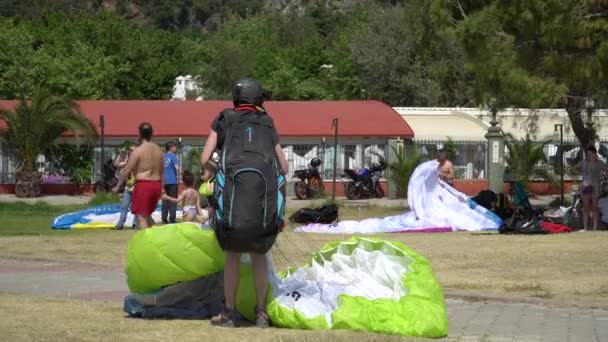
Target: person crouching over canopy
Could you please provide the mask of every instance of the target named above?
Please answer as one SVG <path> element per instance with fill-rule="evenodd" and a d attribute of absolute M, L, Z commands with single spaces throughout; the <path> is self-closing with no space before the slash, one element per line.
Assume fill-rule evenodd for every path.
<path fill-rule="evenodd" d="M 437 160 L 439 163 L 439 178 L 448 184 L 453 186 L 454 174 L 454 168 L 452 163 L 447 157 L 447 152 L 443 149 L 439 149 L 437 156 Z"/>

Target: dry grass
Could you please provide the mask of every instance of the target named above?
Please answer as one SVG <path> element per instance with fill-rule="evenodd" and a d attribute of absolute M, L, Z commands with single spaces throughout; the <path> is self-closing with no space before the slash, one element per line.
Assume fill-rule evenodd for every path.
<path fill-rule="evenodd" d="M 126 253 L 127 243 L 128 239 L 136 232 L 129 230 L 116 232 L 107 230 L 92 230 L 85 232 L 61 231 L 56 234 L 44 235 L 12 236 L 4 236 L 0 237 L 0 254 L 24 256 L 42 258 L 53 258 L 95 262 L 107 264 L 123 264 Z"/>
<path fill-rule="evenodd" d="M 282 329 L 263 329 L 249 328 L 227 329 L 212 327 L 208 321 L 160 320 L 152 321 L 126 318 L 119 306 L 103 303 L 68 300 L 39 298 L 6 294 L 0 294 L 0 340 L 13 342 L 28 341 L 152 341 L 342 341 L 416 341 L 416 339 L 405 339 L 400 337 L 347 331 L 309 331 Z"/>
<path fill-rule="evenodd" d="M 503 236 L 495 234 L 448 233 L 442 234 L 386 234 L 379 237 L 400 241 L 413 248 L 431 261 L 437 277 L 443 286 L 450 290 L 460 290 L 481 294 L 495 294 L 512 297 L 522 296 L 556 300 L 585 299 L 608 303 L 608 232 L 580 232 L 571 234 L 536 236 Z M 0 254 L 4 254 L 89 261 L 119 265 L 123 265 L 127 242 L 133 231 L 75 231 L 53 232 L 46 228 L 44 235 L 0 236 Z M 348 239 L 349 235 L 292 233 L 289 227 L 279 238 L 273 254 L 276 269 L 281 269 L 287 266 L 297 266 L 308 260 L 309 256 L 327 242 Z M 396 209 L 370 207 L 361 209 L 355 208 L 344 208 L 341 212 L 341 218 L 357 219 L 368 217 L 380 217 L 400 212 Z"/>

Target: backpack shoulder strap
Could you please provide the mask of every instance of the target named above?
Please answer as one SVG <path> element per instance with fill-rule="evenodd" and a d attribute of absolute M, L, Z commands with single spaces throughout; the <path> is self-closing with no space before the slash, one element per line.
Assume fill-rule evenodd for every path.
<path fill-rule="evenodd" d="M 228 127 L 233 123 L 239 121 L 241 118 L 241 113 L 232 109 L 229 108 L 224 110 L 219 114 L 223 117 L 226 127 Z"/>
<path fill-rule="evenodd" d="M 239 111 L 231 108 L 223 110 L 221 114 L 223 116 L 227 127 L 237 122 L 245 122 L 243 121 L 254 122 L 269 127 L 275 127 L 272 118 L 264 111 L 253 112 L 247 111 Z M 249 115 L 244 114 L 255 114 L 255 116 Z"/>

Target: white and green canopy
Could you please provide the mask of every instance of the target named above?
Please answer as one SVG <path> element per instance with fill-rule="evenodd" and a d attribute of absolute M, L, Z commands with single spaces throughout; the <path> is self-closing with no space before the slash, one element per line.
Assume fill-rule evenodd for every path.
<path fill-rule="evenodd" d="M 447 335 L 447 317 L 442 289 L 434 277 L 430 263 L 424 258 L 401 243 L 379 239 L 354 237 L 346 241 L 329 243 L 313 255 L 309 264 L 277 274 L 273 271 L 269 273 L 271 287 L 267 300 L 267 310 L 273 324 L 279 327 L 303 329 L 347 329 L 409 336 L 442 337 Z M 148 229 L 137 233 L 129 243 L 126 272 L 129 287 L 133 293 L 149 293 L 171 284 L 200 278 L 222 271 L 225 259 L 212 231 L 204 230 L 193 224 L 179 224 Z M 246 318 L 253 318 L 253 308 L 255 301 L 251 264 L 246 261 L 241 266 L 241 279 L 237 296 L 237 308 Z"/>

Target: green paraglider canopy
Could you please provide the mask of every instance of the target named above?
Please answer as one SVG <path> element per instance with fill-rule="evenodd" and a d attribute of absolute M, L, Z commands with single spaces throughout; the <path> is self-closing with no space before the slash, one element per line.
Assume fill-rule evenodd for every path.
<path fill-rule="evenodd" d="M 191 223 L 181 223 L 172 225 L 160 226 L 140 231 L 131 238 L 128 248 L 126 268 L 127 284 L 131 292 L 137 294 L 153 293 L 166 286 L 178 283 L 197 279 L 223 271 L 225 262 L 225 255 L 220 247 L 213 231 L 208 229 L 201 229 L 198 225 Z M 254 319 L 255 293 L 254 289 L 251 263 L 242 263 L 240 270 L 240 280 L 237 295 L 237 307 L 243 316 L 249 319 Z"/>
<path fill-rule="evenodd" d="M 215 238 L 214 232 L 210 230 L 201 230 L 197 225 L 185 223 L 163 226 L 143 230 L 134 235 L 129 242 L 128 248 L 126 270 L 128 287 L 134 293 L 142 294 L 156 291 L 160 288 L 174 283 L 197 279 L 203 276 L 223 271 L 226 256 Z"/>

